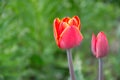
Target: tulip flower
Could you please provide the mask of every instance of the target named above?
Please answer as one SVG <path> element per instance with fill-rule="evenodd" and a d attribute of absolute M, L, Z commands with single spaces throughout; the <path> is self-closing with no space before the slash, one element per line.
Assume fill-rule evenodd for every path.
<path fill-rule="evenodd" d="M 74 16 L 73 18 L 66 17 L 61 20 L 58 18 L 55 19 L 53 24 L 54 26 L 54 34 L 55 40 L 57 44 L 59 47 L 60 48 L 65 49 L 69 49 L 79 45 L 81 42 L 83 38 L 83 37 L 80 31 L 80 20 L 78 16 Z"/>
<path fill-rule="evenodd" d="M 75 16 L 71 18 L 67 17 L 64 18 L 60 20 L 61 19 L 57 18 L 55 19 L 53 24 L 54 28 L 54 35 L 56 43 L 57 44 L 59 48 L 64 49 L 68 50 L 67 51 L 67 55 L 69 68 L 71 80 L 75 80 L 75 77 L 73 67 L 72 59 L 72 55 L 70 51 L 70 47 L 71 48 L 78 46 L 81 42 L 83 38 L 83 37 L 80 31 L 80 24 L 81 26 L 80 20 L 78 16 Z"/>
<path fill-rule="evenodd" d="M 91 45 L 93 54 L 97 57 L 95 58 L 100 58 L 106 56 L 108 53 L 108 41 L 105 34 L 103 33 L 105 32 L 99 32 L 97 36 L 97 38 L 93 33 L 92 38 Z"/>
<path fill-rule="evenodd" d="M 93 34 L 92 33 L 91 47 L 93 53 L 96 57 L 98 60 L 98 66 L 99 64 L 98 69 L 98 80 L 103 80 L 103 70 L 102 72 L 103 68 L 102 69 L 103 65 L 102 58 L 106 56 L 108 53 L 108 41 L 106 35 L 105 36 L 104 32 L 99 32 L 97 36 L 97 37 Z"/>

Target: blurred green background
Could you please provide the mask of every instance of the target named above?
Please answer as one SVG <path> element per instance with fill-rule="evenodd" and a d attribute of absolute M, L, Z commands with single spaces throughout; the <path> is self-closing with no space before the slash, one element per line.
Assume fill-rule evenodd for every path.
<path fill-rule="evenodd" d="M 104 31 L 109 41 L 110 50 L 109 51 L 109 55 L 103 59 L 104 61 L 104 74 L 105 80 L 120 80 L 120 0 L 0 0 L 0 80 L 68 80 L 69 78 L 68 66 L 67 62 L 66 51 L 58 48 L 55 42 L 53 34 L 53 22 L 54 18 L 58 17 L 61 18 L 68 16 L 73 17 L 71 16 L 77 15 L 80 17 L 82 26 L 81 31 L 84 37 L 84 39 L 79 47 L 72 49 L 73 56 L 74 68 L 77 80 L 96 80 L 97 78 L 97 72 L 98 62 L 96 58 L 92 54 L 90 46 L 91 38 L 93 31 L 96 35 L 99 31 Z"/>

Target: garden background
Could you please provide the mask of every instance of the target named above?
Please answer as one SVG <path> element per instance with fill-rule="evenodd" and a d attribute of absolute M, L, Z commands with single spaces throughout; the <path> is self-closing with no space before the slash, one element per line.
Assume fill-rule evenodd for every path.
<path fill-rule="evenodd" d="M 71 16 L 77 15 L 80 17 L 81 21 L 81 33 L 83 34 L 84 38 L 80 46 L 77 47 L 73 49 L 72 48 L 74 66 L 75 72 L 77 79 L 78 80 L 96 80 L 97 78 L 97 73 L 98 63 L 97 59 L 93 55 L 91 51 L 91 38 L 93 31 L 96 35 L 99 31 L 104 31 L 107 36 L 109 43 L 109 55 L 103 59 L 104 61 L 104 72 L 105 80 L 120 80 L 120 0 L 0 0 L 0 80 L 68 80 L 69 76 L 67 59 L 66 52 L 65 50 L 62 50 L 58 48 L 55 42 L 53 34 L 53 22 L 54 18 L 58 17 L 61 18 L 68 16 L 73 17 Z"/>

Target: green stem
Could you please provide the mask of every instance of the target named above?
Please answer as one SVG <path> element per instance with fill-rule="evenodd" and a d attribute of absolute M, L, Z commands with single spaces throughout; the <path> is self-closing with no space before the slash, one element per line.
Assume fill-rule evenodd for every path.
<path fill-rule="evenodd" d="M 99 66 L 98 69 L 98 80 L 103 80 L 103 63 L 101 58 L 99 58 L 98 61 Z"/>
<path fill-rule="evenodd" d="M 67 50 L 67 55 L 68 61 L 69 69 L 71 80 L 75 80 L 75 77 L 73 67 L 72 59 L 72 55 L 70 49 Z"/>

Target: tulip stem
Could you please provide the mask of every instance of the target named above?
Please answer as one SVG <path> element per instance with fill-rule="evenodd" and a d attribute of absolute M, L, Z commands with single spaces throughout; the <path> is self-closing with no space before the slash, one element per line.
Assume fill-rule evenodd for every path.
<path fill-rule="evenodd" d="M 102 58 L 99 58 L 98 61 L 99 66 L 98 67 L 98 80 L 103 80 L 103 65 Z"/>
<path fill-rule="evenodd" d="M 67 52 L 68 63 L 70 76 L 71 78 L 71 80 L 75 80 L 75 76 L 73 68 L 72 57 L 72 55 L 70 49 L 68 49 Z"/>

